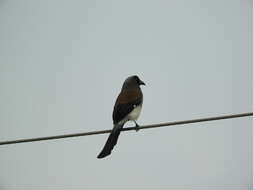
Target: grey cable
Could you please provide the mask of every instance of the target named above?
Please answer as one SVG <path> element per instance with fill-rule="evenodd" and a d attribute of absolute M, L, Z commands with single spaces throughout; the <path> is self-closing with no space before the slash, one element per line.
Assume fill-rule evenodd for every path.
<path fill-rule="evenodd" d="M 221 116 L 211 117 L 196 119 L 179 121 L 162 123 L 158 124 L 154 124 L 150 125 L 140 126 L 139 129 L 145 129 L 161 127 L 170 126 L 187 124 L 194 123 L 211 121 L 218 120 L 229 119 L 243 117 L 253 116 L 253 112 L 248 112 L 250 113 L 245 113 L 229 115 L 225 115 Z M 22 139 L 15 140 L 5 141 L 0 142 L 0 146 L 1 145 L 13 144 L 30 142 L 39 141 L 43 141 L 47 140 L 60 139 L 67 138 L 84 136 L 102 134 L 109 133 L 112 131 L 110 130 L 101 130 L 99 131 L 95 131 L 79 133 L 69 134 L 53 136 L 43 137 L 34 138 Z M 129 127 L 127 128 L 123 128 L 122 131 L 127 131 L 134 130 L 137 128 L 133 127 Z"/>

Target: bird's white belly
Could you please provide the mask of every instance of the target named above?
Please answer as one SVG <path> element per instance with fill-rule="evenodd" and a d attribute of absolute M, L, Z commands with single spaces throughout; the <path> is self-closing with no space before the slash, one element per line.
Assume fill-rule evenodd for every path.
<path fill-rule="evenodd" d="M 138 105 L 140 106 L 136 106 L 128 115 L 128 119 L 130 120 L 134 120 L 135 122 L 138 118 L 140 114 L 142 107 L 142 105 Z"/>

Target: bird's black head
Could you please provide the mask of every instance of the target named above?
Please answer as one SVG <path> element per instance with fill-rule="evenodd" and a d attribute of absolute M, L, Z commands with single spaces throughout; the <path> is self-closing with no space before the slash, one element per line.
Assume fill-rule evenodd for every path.
<path fill-rule="evenodd" d="M 145 83 L 141 80 L 140 79 L 137 75 L 135 75 L 131 77 L 136 81 L 138 85 L 145 85 Z"/>
<path fill-rule="evenodd" d="M 140 85 L 145 85 L 145 84 L 144 82 L 140 80 L 138 76 L 134 75 L 135 76 L 131 76 L 126 79 L 122 87 L 122 89 L 137 88 L 139 88 Z"/>

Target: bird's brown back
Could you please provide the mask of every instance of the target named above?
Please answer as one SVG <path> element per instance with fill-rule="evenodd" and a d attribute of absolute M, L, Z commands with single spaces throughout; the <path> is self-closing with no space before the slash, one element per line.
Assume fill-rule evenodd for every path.
<path fill-rule="evenodd" d="M 143 98 L 143 96 L 142 92 L 140 88 L 135 88 L 137 89 L 126 90 L 122 90 L 117 99 L 114 106 L 113 116 L 113 120 L 114 124 L 120 121 L 128 114 L 134 109 L 134 107 L 139 105 L 142 104 Z"/>

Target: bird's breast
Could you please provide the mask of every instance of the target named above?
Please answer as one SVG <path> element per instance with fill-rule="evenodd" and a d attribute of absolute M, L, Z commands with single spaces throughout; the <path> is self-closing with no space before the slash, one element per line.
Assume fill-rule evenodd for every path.
<path fill-rule="evenodd" d="M 135 122 L 138 118 L 140 114 L 142 107 L 142 105 L 140 105 L 136 106 L 128 115 L 128 119 L 130 120 L 134 120 Z"/>

